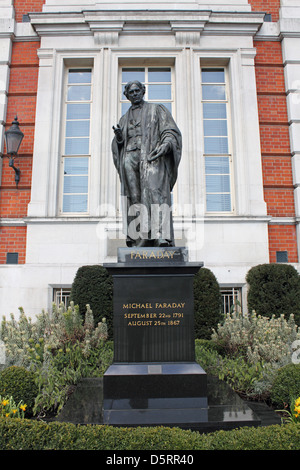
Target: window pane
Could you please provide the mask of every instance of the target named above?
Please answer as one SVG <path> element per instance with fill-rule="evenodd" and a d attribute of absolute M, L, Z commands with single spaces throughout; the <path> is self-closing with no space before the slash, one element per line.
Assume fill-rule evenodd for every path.
<path fill-rule="evenodd" d="M 227 121 L 225 120 L 204 120 L 204 135 L 207 136 L 227 136 Z"/>
<path fill-rule="evenodd" d="M 149 100 L 167 100 L 171 99 L 171 86 L 169 85 L 149 85 L 148 88 L 148 96 Z"/>
<path fill-rule="evenodd" d="M 130 82 L 128 81 L 133 81 L 137 80 L 141 82 L 141 83 L 145 82 L 145 69 L 143 68 L 123 68 L 122 71 L 122 82 L 125 83 Z"/>
<path fill-rule="evenodd" d="M 63 211 L 64 213 L 73 212 L 87 212 L 87 208 L 88 198 L 87 194 L 83 194 L 85 195 L 64 195 L 63 200 Z"/>
<path fill-rule="evenodd" d="M 206 174 L 229 174 L 229 158 L 227 157 L 206 157 L 205 160 L 205 168 Z"/>
<path fill-rule="evenodd" d="M 227 212 L 231 211 L 231 199 L 229 194 L 207 194 L 206 200 L 207 206 L 207 211 L 212 212 Z"/>
<path fill-rule="evenodd" d="M 66 138 L 65 141 L 65 154 L 68 155 L 84 155 L 89 154 L 89 138 Z"/>
<path fill-rule="evenodd" d="M 90 121 L 68 121 L 66 124 L 66 137 L 74 137 L 74 136 L 78 137 L 89 136 Z"/>
<path fill-rule="evenodd" d="M 149 68 L 148 74 L 148 78 L 149 82 L 171 82 L 171 69 L 169 68 Z"/>
<path fill-rule="evenodd" d="M 88 191 L 88 176 L 65 176 L 64 179 L 64 193 L 87 193 Z"/>
<path fill-rule="evenodd" d="M 88 158 L 82 157 L 84 158 L 65 158 L 64 161 L 64 174 L 67 175 L 87 175 L 88 173 Z"/>
<path fill-rule="evenodd" d="M 68 105 L 67 103 L 67 119 L 89 119 L 90 117 L 90 104 L 88 103 L 73 104 L 69 103 Z"/>
<path fill-rule="evenodd" d="M 73 70 L 69 70 L 68 81 L 68 83 L 91 83 L 91 70 L 86 69 L 80 70 L 82 69 L 75 69 Z"/>
<path fill-rule="evenodd" d="M 205 137 L 204 140 L 204 149 L 206 154 L 228 154 L 228 141 L 227 137 Z"/>
<path fill-rule="evenodd" d="M 203 115 L 204 119 L 225 119 L 227 118 L 226 107 L 226 103 L 203 103 Z"/>
<path fill-rule="evenodd" d="M 225 83 L 225 74 L 224 69 L 217 69 L 211 68 L 213 69 L 202 69 L 202 82 L 205 83 Z"/>
<path fill-rule="evenodd" d="M 225 87 L 224 85 L 203 85 L 202 88 L 202 96 L 203 100 L 212 100 L 216 101 L 221 100 L 226 100 Z"/>
<path fill-rule="evenodd" d="M 207 192 L 215 192 L 213 193 L 222 192 L 230 192 L 230 180 L 229 175 L 218 175 L 214 174 L 216 175 L 206 175 L 206 188 Z"/>
<path fill-rule="evenodd" d="M 92 87 L 83 85 L 84 86 L 74 85 L 68 87 L 68 93 L 67 100 L 70 101 L 89 101 L 91 98 L 91 88 Z"/>

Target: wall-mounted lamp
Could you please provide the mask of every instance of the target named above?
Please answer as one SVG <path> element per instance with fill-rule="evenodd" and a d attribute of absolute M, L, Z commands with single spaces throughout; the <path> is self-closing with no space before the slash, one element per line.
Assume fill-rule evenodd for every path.
<path fill-rule="evenodd" d="M 20 180 L 20 176 L 21 172 L 20 169 L 15 167 L 14 162 L 15 159 L 24 136 L 24 135 L 19 128 L 19 124 L 17 116 L 16 116 L 11 126 L 5 133 L 5 138 L 7 154 L 9 155 L 9 166 L 14 169 L 15 173 L 15 181 L 17 187 Z"/>

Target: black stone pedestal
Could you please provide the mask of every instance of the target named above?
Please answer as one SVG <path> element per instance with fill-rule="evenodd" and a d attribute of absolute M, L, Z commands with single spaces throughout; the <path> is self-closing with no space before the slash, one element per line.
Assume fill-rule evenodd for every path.
<path fill-rule="evenodd" d="M 207 387 L 207 377 L 203 369 L 197 363 L 133 363 L 131 364 L 115 364 L 110 367 L 104 377 L 103 421 L 107 424 L 128 426 L 143 425 L 170 425 L 177 426 L 194 423 L 207 422 L 208 418 Z"/>
<path fill-rule="evenodd" d="M 124 425 L 174 425 L 182 423 L 207 421 L 207 377 L 205 372 L 195 361 L 193 279 L 203 264 L 188 262 L 186 248 L 148 248 L 120 249 L 118 255 L 118 263 L 104 265 L 113 278 L 114 288 L 114 362 L 104 375 L 103 386 L 103 420 L 105 424 Z"/>

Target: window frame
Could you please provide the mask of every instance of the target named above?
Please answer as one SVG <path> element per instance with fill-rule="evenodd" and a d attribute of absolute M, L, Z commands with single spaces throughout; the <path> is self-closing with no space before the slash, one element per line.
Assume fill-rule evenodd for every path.
<path fill-rule="evenodd" d="M 225 315 L 234 311 L 241 313 L 243 312 L 243 302 L 242 287 L 240 286 L 235 285 L 231 286 L 220 286 L 221 299 L 222 303 L 222 313 Z M 226 311 L 226 305 L 228 305 L 229 303 L 230 307 L 229 312 Z"/>
<path fill-rule="evenodd" d="M 204 196 L 205 214 L 208 216 L 230 216 L 235 214 L 235 202 L 234 179 L 234 165 L 233 142 L 231 111 L 231 99 L 232 101 L 231 92 L 229 70 L 229 64 L 218 64 L 217 59 L 214 64 L 208 63 L 200 64 L 200 76 L 201 98 L 201 114 L 202 124 L 203 146 L 203 162 L 204 188 L 205 198 Z M 206 187 L 206 171 L 205 167 L 206 161 L 206 157 L 215 157 L 221 157 L 223 156 L 228 157 L 229 164 L 230 204 L 230 211 L 211 211 L 207 210 L 207 195 L 208 193 Z M 226 104 L 226 117 L 227 129 L 228 149 L 228 153 L 205 153 L 204 117 L 203 103 L 211 103 L 218 102 Z M 207 84 L 202 82 L 202 69 L 224 69 L 224 82 L 217 84 L 224 84 L 225 94 L 225 100 L 207 100 L 203 99 L 203 84 Z M 206 82 L 212 84 L 216 82 Z M 224 195 L 227 192 L 223 191 Z"/>
<path fill-rule="evenodd" d="M 89 216 L 90 212 L 90 206 L 91 162 L 92 153 L 91 152 L 92 146 L 91 137 L 92 133 L 93 99 L 93 95 L 94 69 L 93 65 L 74 64 L 70 65 L 65 65 L 64 69 L 62 101 L 63 108 L 62 115 L 61 135 L 60 156 L 60 180 L 59 203 L 59 216 L 65 217 L 74 216 L 78 216 L 82 217 Z M 88 140 L 89 138 L 89 154 L 67 154 L 65 151 L 67 123 L 67 105 L 70 103 L 80 103 L 80 100 L 76 101 L 68 100 L 69 72 L 71 70 L 87 70 L 91 72 L 90 93 L 90 99 L 82 102 L 90 104 L 89 131 Z M 86 211 L 73 211 L 67 212 L 63 210 L 64 198 L 65 194 L 64 189 L 64 177 L 65 159 L 68 158 L 88 158 L 88 170 L 86 175 L 88 179 L 87 188 L 87 204 Z M 81 195 L 86 193 L 77 193 Z"/>
<path fill-rule="evenodd" d="M 126 109 L 124 113 L 122 111 L 122 105 L 129 102 L 123 93 L 123 85 L 126 83 L 122 81 L 122 73 L 123 69 L 145 69 L 145 82 L 141 82 L 146 85 L 145 101 L 152 103 L 158 103 L 165 104 L 163 102 L 170 103 L 170 111 L 175 120 L 175 111 L 176 107 L 175 102 L 175 68 L 174 63 L 170 64 L 168 59 L 165 64 L 160 60 L 158 64 L 155 60 L 151 61 L 151 59 L 146 61 L 141 58 L 140 63 L 139 61 L 129 62 L 123 62 L 119 64 L 119 75 L 118 79 L 119 89 L 119 104 L 118 108 L 120 117 L 128 111 Z M 164 69 L 169 68 L 171 73 L 171 81 L 166 83 L 170 84 L 171 95 L 171 99 L 167 100 L 152 100 L 148 98 L 148 89 L 149 83 L 158 83 L 163 84 L 163 82 L 149 82 L 148 78 L 149 70 L 152 68 L 159 69 Z"/>

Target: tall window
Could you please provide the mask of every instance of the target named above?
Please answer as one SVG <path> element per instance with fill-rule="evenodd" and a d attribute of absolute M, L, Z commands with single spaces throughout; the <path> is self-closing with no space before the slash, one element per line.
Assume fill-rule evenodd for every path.
<path fill-rule="evenodd" d="M 201 72 L 202 82 L 202 105 L 203 115 L 204 137 L 205 181 L 206 179 L 206 212 L 232 212 L 231 171 L 231 158 L 228 128 L 228 99 L 225 78 L 225 68 L 202 68 Z"/>
<path fill-rule="evenodd" d="M 69 69 L 68 73 L 66 91 L 66 101 L 65 134 L 63 156 L 63 180 L 62 213 L 88 213 L 88 208 L 89 163 L 90 157 L 90 126 L 92 91 L 92 73 L 91 69 Z"/>
<path fill-rule="evenodd" d="M 146 88 L 145 100 L 151 102 L 163 104 L 171 113 L 172 109 L 173 98 L 172 89 L 172 72 L 171 67 L 122 67 L 122 95 L 121 97 L 122 115 L 127 111 L 130 106 L 130 103 L 123 94 L 125 85 L 130 81 L 137 80 L 144 84 Z"/>

